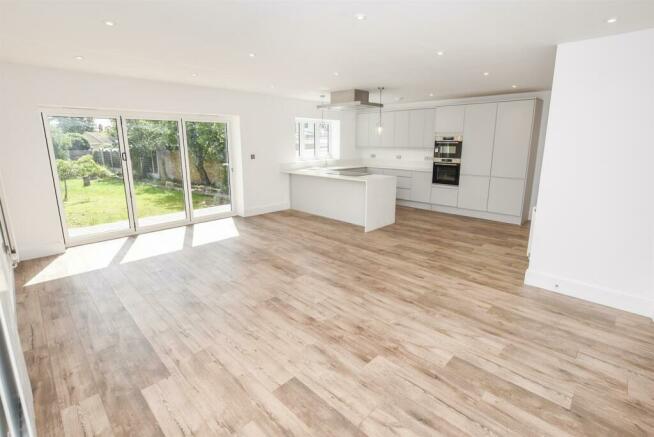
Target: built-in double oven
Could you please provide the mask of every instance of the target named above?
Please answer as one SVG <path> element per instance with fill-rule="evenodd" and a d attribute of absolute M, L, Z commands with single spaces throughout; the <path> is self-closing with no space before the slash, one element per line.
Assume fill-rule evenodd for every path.
<path fill-rule="evenodd" d="M 458 134 L 437 134 L 435 138 L 433 165 L 433 173 L 432 182 L 436 184 L 459 185 L 461 158 L 463 139 L 462 135 Z"/>

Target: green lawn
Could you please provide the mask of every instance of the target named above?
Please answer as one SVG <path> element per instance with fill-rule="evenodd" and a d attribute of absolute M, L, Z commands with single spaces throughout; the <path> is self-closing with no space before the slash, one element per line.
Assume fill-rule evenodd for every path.
<path fill-rule="evenodd" d="M 128 219 L 124 187 L 121 179 L 113 178 L 92 181 L 90 186 L 84 187 L 81 178 L 67 180 L 68 190 L 68 200 L 63 203 L 67 221 L 69 227 L 82 227 L 114 222 Z M 163 214 L 184 211 L 184 200 L 182 191 L 169 188 L 159 187 L 135 181 L 135 189 L 138 217 L 143 218 Z M 194 193 L 192 197 L 194 209 L 212 206 L 216 203 L 212 196 Z M 64 182 L 60 181 L 62 196 L 64 195 Z"/>

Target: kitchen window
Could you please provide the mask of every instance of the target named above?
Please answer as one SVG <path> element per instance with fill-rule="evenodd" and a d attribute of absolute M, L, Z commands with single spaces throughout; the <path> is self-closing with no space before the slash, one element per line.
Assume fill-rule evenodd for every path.
<path fill-rule="evenodd" d="M 297 118 L 295 122 L 295 145 L 296 157 L 303 160 L 320 159 L 337 157 L 338 152 L 338 143 L 339 121 L 334 120 Z"/>

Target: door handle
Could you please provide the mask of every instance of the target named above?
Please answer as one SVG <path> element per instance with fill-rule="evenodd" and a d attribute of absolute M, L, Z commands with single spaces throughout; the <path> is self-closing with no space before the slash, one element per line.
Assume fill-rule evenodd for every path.
<path fill-rule="evenodd" d="M 122 160 L 126 162 L 127 161 L 127 157 L 126 152 L 122 152 L 121 155 Z"/>

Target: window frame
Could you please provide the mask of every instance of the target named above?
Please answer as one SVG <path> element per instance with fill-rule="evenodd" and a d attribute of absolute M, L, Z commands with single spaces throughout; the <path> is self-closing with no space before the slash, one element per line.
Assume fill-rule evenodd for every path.
<path fill-rule="evenodd" d="M 336 147 L 336 138 L 334 134 L 337 130 L 337 125 L 341 120 L 316 118 L 295 117 L 295 154 L 297 160 L 315 160 L 334 159 L 334 151 Z M 308 153 L 305 148 L 304 123 L 313 123 L 313 153 Z M 322 153 L 319 133 L 321 128 L 320 124 L 325 124 L 328 126 L 327 133 L 327 150 L 325 154 Z"/>

